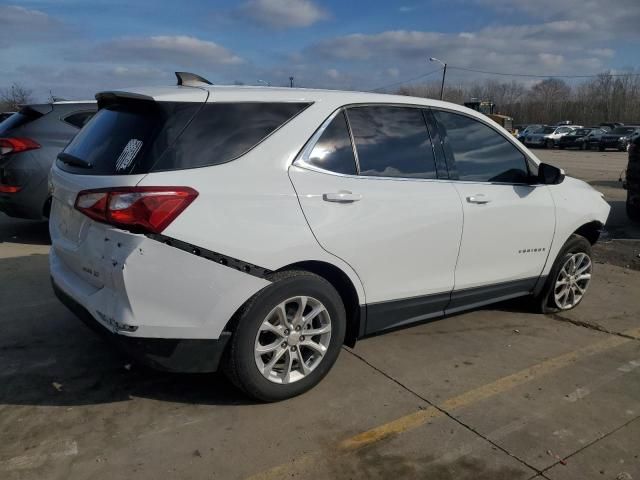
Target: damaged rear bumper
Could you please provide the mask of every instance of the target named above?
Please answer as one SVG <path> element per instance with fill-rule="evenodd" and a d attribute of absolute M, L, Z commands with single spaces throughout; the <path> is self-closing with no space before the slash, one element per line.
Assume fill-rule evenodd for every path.
<path fill-rule="evenodd" d="M 119 335 L 109 330 L 96 320 L 90 312 L 62 290 L 52 278 L 52 285 L 55 293 L 59 300 L 90 328 L 101 336 L 114 343 L 128 355 L 139 362 L 158 370 L 188 373 L 200 373 L 217 371 L 227 343 L 231 335 L 229 332 L 222 332 L 218 339 L 171 339 L 134 337 Z"/>

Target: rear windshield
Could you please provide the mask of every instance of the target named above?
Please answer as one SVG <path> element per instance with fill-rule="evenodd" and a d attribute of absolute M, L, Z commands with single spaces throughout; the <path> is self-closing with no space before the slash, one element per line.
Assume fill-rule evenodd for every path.
<path fill-rule="evenodd" d="M 269 135 L 309 105 L 305 103 L 264 103 L 260 102 L 232 103 L 207 103 L 129 101 L 122 104 L 113 105 L 100 109 L 65 149 L 57 165 L 64 170 L 79 174 L 98 175 L 138 174 L 152 172 L 193 168 L 229 162 L 249 151 Z"/>
<path fill-rule="evenodd" d="M 0 134 L 4 133 L 22 126 L 43 116 L 43 113 L 37 111 L 29 107 L 24 107 L 18 112 L 12 115 L 0 123 Z"/>

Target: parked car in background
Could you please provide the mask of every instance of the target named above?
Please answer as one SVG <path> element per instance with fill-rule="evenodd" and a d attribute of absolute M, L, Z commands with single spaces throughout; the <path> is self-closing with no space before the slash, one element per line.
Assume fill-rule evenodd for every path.
<path fill-rule="evenodd" d="M 16 112 L 0 112 L 0 122 L 1 122 L 8 118 Z"/>
<path fill-rule="evenodd" d="M 527 134 L 524 142 L 526 146 L 533 146 L 549 148 L 555 147 L 557 141 L 562 137 L 583 126 L 545 126 L 530 134 Z"/>
<path fill-rule="evenodd" d="M 538 124 L 532 124 L 534 125 L 530 125 L 523 127 L 523 128 L 516 136 L 517 139 L 523 143 L 524 143 L 524 140 L 528 134 L 532 133 L 544 127 L 544 125 Z"/>
<path fill-rule="evenodd" d="M 592 277 L 591 247 L 611 210 L 601 194 L 584 182 L 568 177 L 559 169 L 541 162 L 508 132 L 479 112 L 450 103 L 404 96 L 289 88 L 212 86 L 199 76 L 178 74 L 180 87 L 155 87 L 98 93 L 99 111 L 64 150 L 52 168 L 53 202 L 50 223 L 52 246 L 49 257 L 52 281 L 58 297 L 84 320 L 125 346 L 130 353 L 161 369 L 197 372 L 216 370 L 220 364 L 233 383 L 254 398 L 270 402 L 292 397 L 312 388 L 329 372 L 344 344 L 353 345 L 358 338 L 511 298 L 531 296 L 541 312 L 568 310 L 581 303 Z"/>
<path fill-rule="evenodd" d="M 627 191 L 626 209 L 628 217 L 633 220 L 640 222 L 640 136 L 637 136 L 634 140 L 630 142 L 628 153 L 628 162 L 625 176 L 624 187 Z"/>
<path fill-rule="evenodd" d="M 624 124 L 619 122 L 604 122 L 599 124 L 600 127 L 608 131 L 610 131 L 614 129 L 619 127 L 624 126 Z"/>
<path fill-rule="evenodd" d="M 591 127 L 589 128 L 582 128 L 575 130 L 560 138 L 557 143 L 558 148 L 562 149 L 569 148 L 577 148 L 583 150 L 587 149 L 589 141 L 597 141 L 607 132 L 599 127 Z"/>
<path fill-rule="evenodd" d="M 608 149 L 615 149 L 621 151 L 626 151 L 631 143 L 640 133 L 640 126 L 633 126 L 627 125 L 622 127 L 618 127 L 602 136 L 599 141 L 598 146 L 599 151 L 604 151 Z"/>
<path fill-rule="evenodd" d="M 0 211 L 14 217 L 33 219 L 42 219 L 48 217 L 50 206 L 50 198 L 48 180 L 50 169 L 57 155 L 93 115 L 97 108 L 96 101 L 77 102 L 73 100 L 43 104 L 35 104 L 26 106 L 0 124 Z"/>

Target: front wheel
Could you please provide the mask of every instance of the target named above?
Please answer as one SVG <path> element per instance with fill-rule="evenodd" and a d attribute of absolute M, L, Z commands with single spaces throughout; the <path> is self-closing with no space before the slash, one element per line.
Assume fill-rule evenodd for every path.
<path fill-rule="evenodd" d="M 552 140 L 547 140 L 545 145 L 547 149 L 553 149 L 554 147 L 554 141 Z"/>
<path fill-rule="evenodd" d="M 573 309 L 582 301 L 591 282 L 593 267 L 591 245 L 584 237 L 577 235 L 572 235 L 558 255 L 545 284 L 542 291 L 535 299 L 537 305 L 536 309 L 544 313 L 551 313 Z"/>
<path fill-rule="evenodd" d="M 340 296 L 331 284 L 323 278 L 310 272 L 293 270 L 274 274 L 270 279 L 273 283 L 259 292 L 246 303 L 238 314 L 238 320 L 226 357 L 224 370 L 232 382 L 251 397 L 263 401 L 278 401 L 301 394 L 316 385 L 330 370 L 337 358 L 344 340 L 346 325 L 345 309 Z"/>

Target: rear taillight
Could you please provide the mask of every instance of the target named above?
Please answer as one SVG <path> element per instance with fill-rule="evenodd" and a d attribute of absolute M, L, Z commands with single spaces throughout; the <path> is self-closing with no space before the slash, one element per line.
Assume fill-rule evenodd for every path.
<path fill-rule="evenodd" d="M 12 153 L 17 153 L 40 148 L 40 145 L 35 141 L 28 138 L 0 138 L 0 155 L 4 155 Z"/>
<path fill-rule="evenodd" d="M 18 186 L 10 185 L 6 185 L 0 184 L 0 193 L 16 193 L 20 191 L 22 187 Z"/>
<path fill-rule="evenodd" d="M 198 192 L 188 187 L 124 187 L 120 188 L 89 190 L 81 191 L 76 198 L 75 208 L 94 220 L 138 233 L 160 233 L 198 196 Z"/>

